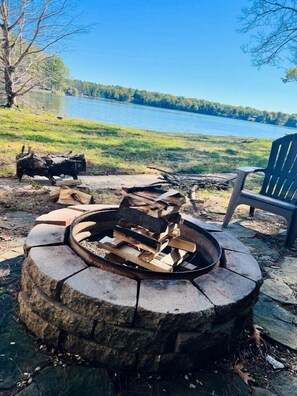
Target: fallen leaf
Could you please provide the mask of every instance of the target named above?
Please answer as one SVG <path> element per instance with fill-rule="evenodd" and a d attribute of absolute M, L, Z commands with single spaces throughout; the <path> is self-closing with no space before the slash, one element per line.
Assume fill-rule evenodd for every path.
<path fill-rule="evenodd" d="M 253 329 L 252 333 L 249 338 L 249 340 L 254 342 L 258 349 L 259 347 L 260 349 L 261 343 L 263 340 L 261 336 L 261 332 L 259 327 L 257 325 L 253 325 Z"/>
<path fill-rule="evenodd" d="M 249 373 L 245 373 L 242 371 L 243 367 L 243 364 L 241 363 L 239 363 L 235 365 L 234 369 L 233 369 L 235 373 L 239 375 L 239 376 L 243 381 L 245 384 L 249 385 L 249 381 L 250 381 L 254 382 L 255 380 L 251 377 Z"/>
<path fill-rule="evenodd" d="M 4 268 L 6 269 L 0 268 L 0 278 L 3 278 L 9 276 L 10 272 L 11 272 L 9 268 Z"/>

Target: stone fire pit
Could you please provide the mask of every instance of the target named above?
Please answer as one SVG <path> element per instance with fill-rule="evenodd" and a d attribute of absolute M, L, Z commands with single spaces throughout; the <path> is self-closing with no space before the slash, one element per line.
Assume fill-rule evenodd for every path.
<path fill-rule="evenodd" d="M 168 370 L 185 371 L 201 366 L 231 350 L 240 335 L 252 317 L 252 309 L 257 298 L 262 279 L 260 270 L 257 262 L 242 243 L 225 231 L 187 216 L 186 221 L 196 229 L 202 228 L 203 233 L 210 233 L 222 250 L 222 254 L 218 262 L 211 271 L 193 279 L 173 279 L 136 279 L 89 265 L 69 247 L 69 227 L 82 213 L 109 209 L 108 205 L 83 205 L 57 210 L 41 216 L 37 220 L 27 239 L 25 246 L 25 259 L 22 272 L 22 291 L 19 295 L 20 317 L 29 329 L 39 338 L 66 351 L 81 355 L 83 358 L 115 368 L 152 372 Z"/>

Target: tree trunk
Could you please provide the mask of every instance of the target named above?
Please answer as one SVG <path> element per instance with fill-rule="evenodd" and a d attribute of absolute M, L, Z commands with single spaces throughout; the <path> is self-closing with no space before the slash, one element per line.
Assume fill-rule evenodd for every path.
<path fill-rule="evenodd" d="M 17 99 L 14 90 L 14 71 L 7 67 L 4 72 L 5 84 L 5 89 L 7 100 L 6 107 L 11 108 L 14 106 L 17 106 Z"/>
<path fill-rule="evenodd" d="M 11 108 L 15 106 L 16 108 L 17 104 L 17 98 L 13 95 L 7 95 L 7 102 L 6 106 L 7 108 Z"/>

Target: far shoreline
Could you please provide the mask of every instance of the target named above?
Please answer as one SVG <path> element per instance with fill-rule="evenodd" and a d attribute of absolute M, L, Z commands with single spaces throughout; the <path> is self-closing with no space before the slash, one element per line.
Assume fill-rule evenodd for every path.
<path fill-rule="evenodd" d="M 246 120 L 240 120 L 224 117 L 208 115 L 144 105 L 140 105 L 108 99 L 88 96 L 59 96 L 46 92 L 38 92 L 34 95 L 39 104 L 45 103 L 44 108 L 56 113 L 60 116 L 74 118 L 94 122 L 99 122 L 110 125 L 136 128 L 158 132 L 170 132 L 184 134 L 201 134 L 217 136 L 235 136 L 258 137 L 275 139 L 289 133 L 293 133 L 295 128 L 291 128 L 277 125 L 254 122 L 241 122 Z"/>

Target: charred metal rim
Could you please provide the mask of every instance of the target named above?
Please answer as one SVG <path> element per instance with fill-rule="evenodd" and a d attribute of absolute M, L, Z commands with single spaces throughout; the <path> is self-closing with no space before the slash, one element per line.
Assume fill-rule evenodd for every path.
<path fill-rule="evenodd" d="M 118 219 L 117 215 L 118 209 L 102 209 L 84 214 L 76 218 L 70 227 L 69 240 L 69 244 L 74 251 L 89 265 L 121 275 L 138 280 L 143 279 L 194 279 L 206 273 L 219 266 L 222 253 L 222 248 L 216 239 L 208 232 L 195 224 L 188 219 L 184 219 L 184 222 L 181 227 L 193 234 L 190 239 L 197 244 L 206 262 L 202 267 L 197 269 L 188 271 L 164 272 L 151 271 L 149 270 L 121 264 L 112 261 L 100 255 L 96 254 L 79 242 L 89 238 L 94 238 L 104 232 L 111 232 L 113 227 L 117 223 Z M 200 243 L 204 244 L 202 249 L 200 249 Z"/>

